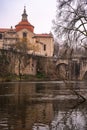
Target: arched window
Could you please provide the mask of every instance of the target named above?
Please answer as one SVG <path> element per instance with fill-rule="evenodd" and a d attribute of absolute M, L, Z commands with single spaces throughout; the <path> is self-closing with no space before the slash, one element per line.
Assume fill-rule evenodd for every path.
<path fill-rule="evenodd" d="M 2 34 L 0 34 L 0 39 L 2 39 Z"/>
<path fill-rule="evenodd" d="M 27 38 L 27 33 L 25 32 L 23 32 L 23 38 Z"/>

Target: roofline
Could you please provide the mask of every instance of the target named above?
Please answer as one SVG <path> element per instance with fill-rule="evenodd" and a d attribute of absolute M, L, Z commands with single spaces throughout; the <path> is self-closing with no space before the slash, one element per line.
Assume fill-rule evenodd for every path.
<path fill-rule="evenodd" d="M 0 28 L 0 32 L 6 32 L 11 30 L 15 31 L 15 29 L 7 28 Z"/>
<path fill-rule="evenodd" d="M 53 38 L 53 36 L 49 34 L 35 34 L 32 38 L 40 37 L 41 38 Z"/>

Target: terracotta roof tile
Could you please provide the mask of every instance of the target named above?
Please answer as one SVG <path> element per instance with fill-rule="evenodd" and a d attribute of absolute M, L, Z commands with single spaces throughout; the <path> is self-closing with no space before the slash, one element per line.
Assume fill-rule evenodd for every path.
<path fill-rule="evenodd" d="M 12 30 L 10 29 L 12 28 L 0 28 L 0 32 L 4 33 L 5 32 Z M 12 29 L 14 31 L 16 30 L 14 29 Z"/>
<path fill-rule="evenodd" d="M 10 30 L 10 28 L 0 28 L 0 32 L 5 32 Z"/>
<path fill-rule="evenodd" d="M 18 23 L 15 27 L 16 27 L 16 31 L 20 31 L 21 29 L 25 28 L 31 31 L 32 33 L 34 29 L 34 26 L 30 24 L 27 20 L 23 21 L 22 21 Z"/>

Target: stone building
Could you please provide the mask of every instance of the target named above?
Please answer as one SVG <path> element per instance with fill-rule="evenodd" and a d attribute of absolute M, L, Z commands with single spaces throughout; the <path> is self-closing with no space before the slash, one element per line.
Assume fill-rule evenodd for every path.
<path fill-rule="evenodd" d="M 34 31 L 34 27 L 28 20 L 27 16 L 28 16 L 26 12 L 26 8 L 24 6 L 24 10 L 23 12 L 21 21 L 14 27 L 16 28 L 0 28 L 0 49 L 11 49 L 13 44 L 18 43 L 16 42 L 20 39 L 22 39 L 26 38 L 27 40 L 27 44 L 29 49 L 28 53 L 44 56 L 51 57 L 53 56 L 54 46 L 54 42 L 53 37 L 51 33 L 47 34 L 35 34 Z"/>
<path fill-rule="evenodd" d="M 23 76 L 24 74 L 31 75 L 35 75 L 37 72 L 37 62 L 38 64 L 37 57 L 41 58 L 40 57 L 48 58 L 53 56 L 54 47 L 54 43 L 53 36 L 51 33 L 47 34 L 35 34 L 34 31 L 34 27 L 28 20 L 28 16 L 26 12 L 26 8 L 24 6 L 24 8 L 21 21 L 14 27 L 16 28 L 10 27 L 12 28 L 0 28 L 0 47 L 1 51 L 3 48 L 5 52 L 6 50 L 6 56 L 7 54 L 9 58 L 10 57 L 11 60 L 8 66 L 9 66 L 9 71 L 15 74 L 19 75 L 19 65 L 20 67 L 20 72 Z M 21 54 L 22 50 L 18 50 L 16 47 L 16 52 L 18 52 L 14 54 L 13 52 L 15 52 L 15 45 L 18 45 L 20 43 L 24 45 L 25 48 L 25 41 L 27 45 L 27 51 L 25 55 L 21 56 Z M 20 64 L 20 60 L 21 58 L 21 62 Z M 43 60 L 42 62 L 44 62 Z M 23 46 L 22 47 L 23 49 Z"/>

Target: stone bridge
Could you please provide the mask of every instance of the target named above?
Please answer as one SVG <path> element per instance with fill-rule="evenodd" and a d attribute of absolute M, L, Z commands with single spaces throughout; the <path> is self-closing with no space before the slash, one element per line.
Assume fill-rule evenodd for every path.
<path fill-rule="evenodd" d="M 61 64 L 65 64 L 68 65 L 69 63 L 68 64 L 69 60 L 67 59 L 57 59 L 56 66 L 57 64 L 57 66 Z"/>
<path fill-rule="evenodd" d="M 86 59 L 82 59 L 80 62 L 80 79 L 86 79 L 87 77 L 87 57 Z"/>
<path fill-rule="evenodd" d="M 64 59 L 60 58 L 56 60 L 56 64 L 58 73 L 62 74 L 62 76 L 68 79 L 79 79 L 77 80 L 87 79 L 87 58 L 85 57 L 75 57 L 71 59 Z"/>

